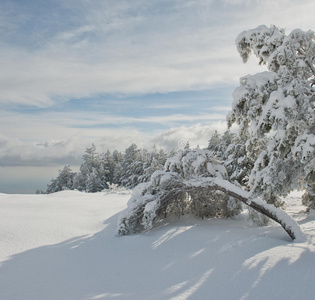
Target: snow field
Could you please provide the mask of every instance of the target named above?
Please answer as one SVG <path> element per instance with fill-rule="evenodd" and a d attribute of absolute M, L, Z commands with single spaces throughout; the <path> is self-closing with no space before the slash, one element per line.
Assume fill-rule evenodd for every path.
<path fill-rule="evenodd" d="M 42 300 L 49 299 L 236 299 L 314 299 L 315 289 L 313 282 L 315 274 L 314 264 L 315 258 L 315 213 L 306 214 L 300 211 L 304 208 L 298 204 L 298 194 L 291 194 L 288 198 L 290 214 L 298 221 L 306 235 L 306 243 L 293 243 L 282 228 L 277 224 L 267 227 L 257 227 L 250 224 L 245 213 L 233 219 L 201 219 L 185 216 L 180 219 L 167 220 L 155 225 L 152 231 L 146 233 L 121 237 L 116 236 L 116 227 L 119 213 L 125 208 L 130 194 L 102 193 L 88 194 L 72 191 L 65 191 L 48 195 L 10 195 L 0 194 L 0 300 L 18 299 Z"/>

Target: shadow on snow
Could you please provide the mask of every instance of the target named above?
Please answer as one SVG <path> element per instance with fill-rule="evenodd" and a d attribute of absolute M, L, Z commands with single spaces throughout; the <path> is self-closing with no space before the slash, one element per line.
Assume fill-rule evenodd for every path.
<path fill-rule="evenodd" d="M 118 238 L 115 234 L 118 215 L 114 215 L 104 222 L 105 228 L 92 236 L 80 236 L 54 245 L 44 246 L 16 254 L 0 266 L 0 299 L 55 299 L 187 299 L 299 299 L 310 299 L 314 297 L 315 291 L 313 280 L 315 272 L 310 263 L 315 261 L 315 254 L 302 244 L 292 244 L 280 227 L 247 227 L 243 221 L 213 219 L 209 220 L 202 220 L 191 218 L 185 218 L 172 222 L 172 226 L 166 226 L 167 222 L 158 223 L 152 232 Z"/>

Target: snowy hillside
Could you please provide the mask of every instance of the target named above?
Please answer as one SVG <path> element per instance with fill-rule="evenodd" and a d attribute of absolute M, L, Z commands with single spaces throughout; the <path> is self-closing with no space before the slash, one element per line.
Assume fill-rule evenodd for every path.
<path fill-rule="evenodd" d="M 0 194 L 0 300 L 18 299 L 40 300 L 87 299 L 268 299 L 315 299 L 315 279 L 315 214 L 305 214 L 297 199 L 298 193 L 291 194 L 287 199 L 290 204 L 288 210 L 293 217 L 297 219 L 308 239 L 305 243 L 292 243 L 285 231 L 278 225 L 266 227 L 257 227 L 249 224 L 244 213 L 233 220 L 219 219 L 204 220 L 188 217 L 161 223 L 148 233 L 121 237 L 116 236 L 116 227 L 119 212 L 125 208 L 130 195 L 121 193 L 104 193 L 88 194 L 71 191 L 66 191 L 48 195 L 14 195 Z"/>

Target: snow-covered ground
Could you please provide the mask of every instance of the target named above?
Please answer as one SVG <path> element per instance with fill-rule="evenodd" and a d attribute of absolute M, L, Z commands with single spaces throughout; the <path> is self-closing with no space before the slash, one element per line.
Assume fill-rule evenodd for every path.
<path fill-rule="evenodd" d="M 104 193 L 88 194 L 70 191 L 47 195 L 14 195 L 0 194 L 0 300 L 18 299 L 42 300 L 49 299 L 57 300 L 70 299 L 242 299 L 315 299 L 315 214 L 304 214 L 305 208 L 297 202 L 298 193 L 292 194 L 286 199 L 290 204 L 287 211 L 298 221 L 306 235 L 306 243 L 293 243 L 283 229 L 277 224 L 267 227 L 258 227 L 251 225 L 244 214 L 233 220 L 219 219 L 204 220 L 188 217 L 160 223 L 149 233 L 120 237 L 116 236 L 116 225 L 119 212 L 125 208 L 130 195 L 125 193 Z"/>

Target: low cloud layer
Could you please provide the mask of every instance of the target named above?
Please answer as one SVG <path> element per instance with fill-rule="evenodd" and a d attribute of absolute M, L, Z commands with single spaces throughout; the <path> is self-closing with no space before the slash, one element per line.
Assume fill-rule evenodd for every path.
<path fill-rule="evenodd" d="M 173 128 L 161 133 L 149 134 L 143 133 L 138 130 L 125 128 L 121 129 L 101 130 L 85 131 L 78 135 L 62 140 L 51 140 L 32 142 L 0 135 L 0 166 L 6 167 L 29 166 L 58 166 L 68 164 L 76 166 L 82 164 L 82 156 L 87 148 L 93 143 L 96 145 L 99 152 L 104 152 L 108 149 L 112 151 L 116 149 L 123 152 L 129 146 L 133 143 L 137 143 L 138 147 L 150 148 L 154 145 L 167 151 L 177 150 L 183 147 L 183 143 L 189 142 L 191 147 L 206 147 L 211 136 L 215 129 L 222 133 L 226 129 L 226 125 L 223 121 L 215 122 L 211 125 L 204 125 L 198 124 L 191 126 L 182 126 L 177 128 Z"/>

